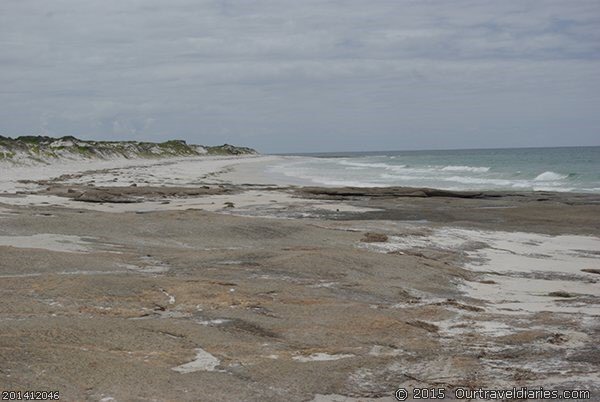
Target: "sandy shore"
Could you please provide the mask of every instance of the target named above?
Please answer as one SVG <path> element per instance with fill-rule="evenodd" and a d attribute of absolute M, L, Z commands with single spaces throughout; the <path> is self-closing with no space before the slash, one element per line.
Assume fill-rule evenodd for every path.
<path fill-rule="evenodd" d="M 397 387 L 444 387 L 450 396 L 457 387 L 587 389 L 600 399 L 600 356 L 596 342 L 600 333 L 600 196 L 563 193 L 446 193 L 420 189 L 345 189 L 306 187 L 268 173 L 267 167 L 281 156 L 243 158 L 203 158 L 154 162 L 126 161 L 118 164 L 66 165 L 56 169 L 3 168 L 0 180 L 0 362 L 0 389 L 60 390 L 62 400 L 125 401 L 135 400 L 362 401 L 392 401 Z"/>

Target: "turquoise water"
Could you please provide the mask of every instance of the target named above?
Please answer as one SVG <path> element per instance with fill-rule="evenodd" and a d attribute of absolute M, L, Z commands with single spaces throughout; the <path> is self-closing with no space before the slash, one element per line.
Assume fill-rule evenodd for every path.
<path fill-rule="evenodd" d="M 306 154 L 288 159 L 271 167 L 272 172 L 315 184 L 328 185 L 371 186 L 421 186 L 457 190 L 540 190 L 600 193 L 600 147 L 568 147 L 564 148 L 528 148 L 506 149 L 416 151 L 400 151 L 357 153 Z"/>

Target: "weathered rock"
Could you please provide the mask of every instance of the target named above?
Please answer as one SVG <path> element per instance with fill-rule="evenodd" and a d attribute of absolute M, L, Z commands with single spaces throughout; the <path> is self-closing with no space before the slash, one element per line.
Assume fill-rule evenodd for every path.
<path fill-rule="evenodd" d="M 552 297 L 571 298 L 576 296 L 572 294 L 565 291 L 554 291 L 556 292 L 551 292 L 547 295 Z"/>
<path fill-rule="evenodd" d="M 442 197 L 465 198 L 476 198 L 484 195 L 480 192 L 458 191 L 453 191 L 425 188 L 397 187 L 339 187 L 335 188 L 319 187 L 304 187 L 296 191 L 304 195 L 310 195 L 326 197 L 420 197 Z"/>
<path fill-rule="evenodd" d="M 363 242 L 371 243 L 372 242 L 386 242 L 388 241 L 388 237 L 386 234 L 380 233 L 371 232 L 366 232 L 361 240 Z"/>

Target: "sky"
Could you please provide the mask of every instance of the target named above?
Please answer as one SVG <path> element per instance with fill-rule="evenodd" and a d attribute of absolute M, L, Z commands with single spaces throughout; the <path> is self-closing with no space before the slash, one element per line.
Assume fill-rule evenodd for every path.
<path fill-rule="evenodd" d="M 30 135 L 73 135 L 85 139 L 161 141 L 180 138 L 192 143 L 213 145 L 225 143 L 250 146 L 264 152 L 316 152 L 550 146 L 600 145 L 600 0 L 438 0 L 273 0 L 206 1 L 198 0 L 1 0 L 0 5 L 0 134 L 7 136 Z"/>

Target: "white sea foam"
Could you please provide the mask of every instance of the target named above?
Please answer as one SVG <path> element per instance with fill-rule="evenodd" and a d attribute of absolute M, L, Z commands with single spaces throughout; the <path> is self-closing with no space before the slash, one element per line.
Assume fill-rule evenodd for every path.
<path fill-rule="evenodd" d="M 438 178 L 441 180 L 460 183 L 469 184 L 474 184 L 492 186 L 511 186 L 514 182 L 510 180 L 502 179 L 484 178 L 480 178 L 465 176 L 453 176 L 446 178 Z"/>
<path fill-rule="evenodd" d="M 453 165 L 449 165 L 441 169 L 442 171 L 446 171 L 473 172 L 488 172 L 490 169 L 490 167 L 477 167 L 467 166 Z"/>
<path fill-rule="evenodd" d="M 564 179 L 568 177 L 568 175 L 564 175 L 550 171 L 546 171 L 538 175 L 534 180 L 537 181 L 553 181 L 560 180 Z"/>
<path fill-rule="evenodd" d="M 344 160 L 339 160 L 339 164 L 347 166 L 357 167 L 376 168 L 383 168 L 385 169 L 391 167 L 391 165 L 384 163 L 376 163 L 356 162 Z"/>
<path fill-rule="evenodd" d="M 361 187 L 373 187 L 386 186 L 382 183 L 377 183 L 364 181 L 354 180 L 336 180 L 328 177 L 310 176 L 304 176 L 300 178 L 305 178 L 310 180 L 314 182 L 329 186 L 338 186 Z"/>
<path fill-rule="evenodd" d="M 572 187 L 549 186 L 532 186 L 532 190 L 535 191 L 545 191 L 566 192 L 572 192 L 576 191 L 576 189 Z"/>
<path fill-rule="evenodd" d="M 359 162 L 344 160 L 340 160 L 337 162 L 341 165 L 347 166 L 351 168 L 366 168 L 381 169 L 392 170 L 396 171 L 400 169 L 404 169 L 407 168 L 407 165 L 400 165 L 383 163 L 379 162 L 371 163 L 363 162 Z"/>
<path fill-rule="evenodd" d="M 307 160 L 287 163 L 272 167 L 273 170 L 288 176 L 327 186 L 349 186 L 366 187 L 389 186 L 422 186 L 454 190 L 477 189 L 514 188 L 527 190 L 574 191 L 572 186 L 566 187 L 558 180 L 567 177 L 553 172 L 545 172 L 534 179 L 508 177 L 489 173 L 491 167 L 458 165 L 410 167 L 406 165 L 394 165 L 378 162 L 371 163 L 342 160 Z M 343 165 L 344 170 L 338 170 L 337 166 Z"/>

